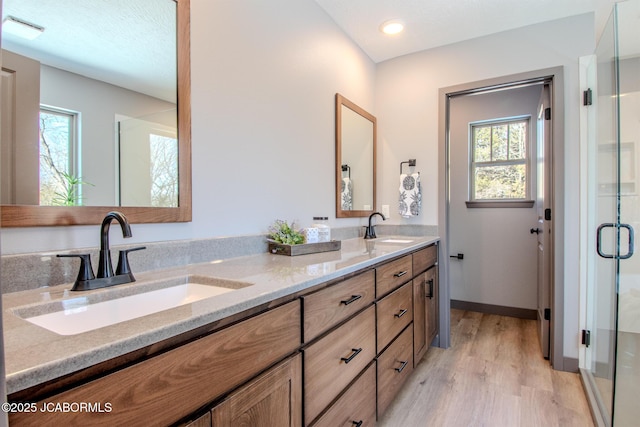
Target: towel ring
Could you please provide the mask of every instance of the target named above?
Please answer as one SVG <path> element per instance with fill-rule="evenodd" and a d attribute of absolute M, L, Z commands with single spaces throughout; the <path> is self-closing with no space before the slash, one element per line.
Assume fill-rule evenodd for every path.
<path fill-rule="evenodd" d="M 410 159 L 407 161 L 400 162 L 400 174 L 402 174 L 402 172 L 403 164 L 407 164 L 411 167 L 416 166 L 416 159 Z M 344 164 L 343 166 L 343 171 L 344 169 Z"/>
<path fill-rule="evenodd" d="M 348 176 L 350 179 L 350 166 L 349 166 L 346 164 L 345 164 L 341 166 L 342 172 L 348 172 Z"/>

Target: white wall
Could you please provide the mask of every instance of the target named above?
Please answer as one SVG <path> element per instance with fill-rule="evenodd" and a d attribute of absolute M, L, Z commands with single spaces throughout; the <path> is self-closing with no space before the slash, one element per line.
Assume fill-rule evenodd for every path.
<path fill-rule="evenodd" d="M 126 243 L 264 233 L 274 219 L 298 220 L 303 225 L 311 224 L 313 216 L 328 216 L 330 224 L 344 226 L 364 224 L 361 219 L 335 219 L 334 97 L 337 91 L 373 114 L 375 65 L 337 26 L 313 0 L 273 0 L 268 2 L 257 0 L 191 0 L 192 125 L 193 177 L 193 222 L 180 224 L 132 224 L 133 237 Z M 99 227 L 93 226 L 2 229 L 2 254 L 97 246 Z M 123 242 L 117 233 L 112 233 L 112 245 Z"/>
<path fill-rule="evenodd" d="M 43 65 L 41 69 L 41 91 L 40 102 L 46 105 L 81 112 L 81 175 L 83 180 L 94 185 L 85 185 L 83 189 L 83 203 L 92 206 L 105 206 L 114 205 L 116 198 L 115 176 L 116 146 L 114 118 L 117 114 L 132 117 L 139 117 L 175 108 L 175 104 L 59 69 Z"/>
<path fill-rule="evenodd" d="M 445 87 L 551 67 L 564 66 L 565 140 L 555 142 L 564 144 L 564 194 L 556 195 L 565 199 L 564 257 L 565 321 L 564 325 L 565 357 L 578 358 L 578 339 L 579 195 L 579 110 L 580 102 L 578 57 L 594 52 L 595 44 L 593 14 L 586 14 L 513 30 L 393 59 L 378 65 L 376 81 L 376 111 L 378 118 L 379 142 L 379 176 L 383 176 L 378 185 L 378 204 L 395 204 L 397 190 L 396 179 L 399 162 L 411 158 L 417 158 L 417 168 L 423 175 L 423 213 L 421 217 L 406 220 L 392 214 L 392 222 L 405 223 L 436 224 L 438 215 L 438 151 L 442 143 L 438 138 L 438 90 Z"/>

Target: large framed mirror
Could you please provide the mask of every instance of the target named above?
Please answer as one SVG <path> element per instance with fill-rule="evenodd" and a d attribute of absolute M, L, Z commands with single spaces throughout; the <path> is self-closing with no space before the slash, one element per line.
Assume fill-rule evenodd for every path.
<path fill-rule="evenodd" d="M 83 0 L 58 0 L 54 2 L 35 0 L 4 0 L 2 30 L 2 97 L 0 108 L 2 114 L 1 161 L 1 227 L 15 227 L 99 224 L 108 210 L 118 209 L 133 223 L 182 222 L 191 221 L 190 8 L 190 0 L 152 0 L 87 2 Z"/>
<path fill-rule="evenodd" d="M 336 93 L 336 218 L 357 217 L 365 217 L 374 212 L 376 207 L 376 156 L 377 134 L 377 122 L 374 116 L 341 95 Z"/>

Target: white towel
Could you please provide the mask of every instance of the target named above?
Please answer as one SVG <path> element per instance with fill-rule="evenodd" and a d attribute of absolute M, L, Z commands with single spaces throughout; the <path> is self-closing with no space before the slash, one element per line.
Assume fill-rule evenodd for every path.
<path fill-rule="evenodd" d="M 402 217 L 407 218 L 418 216 L 420 214 L 422 194 L 421 195 L 420 173 L 414 173 L 412 174 L 400 174 L 399 201 L 399 212 Z"/>
<path fill-rule="evenodd" d="M 342 179 L 341 196 L 341 200 L 342 210 L 353 210 L 353 188 L 351 179 L 347 177 L 343 177 Z"/>

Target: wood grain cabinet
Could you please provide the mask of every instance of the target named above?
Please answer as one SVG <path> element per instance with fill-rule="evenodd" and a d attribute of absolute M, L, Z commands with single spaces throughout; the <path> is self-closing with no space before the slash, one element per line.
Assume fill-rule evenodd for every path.
<path fill-rule="evenodd" d="M 362 371 L 373 359 L 376 355 L 375 344 L 375 308 L 371 306 L 362 312 L 308 347 L 303 349 L 304 359 L 304 408 L 305 425 L 311 424 L 314 420 Z"/>
<path fill-rule="evenodd" d="M 375 297 L 375 273 L 373 269 L 360 274 L 314 293 L 302 296 L 303 306 L 303 330 L 304 342 L 309 342 L 372 303 Z"/>
<path fill-rule="evenodd" d="M 125 425 L 130 426 L 169 425 L 187 417 L 234 388 L 240 385 L 297 350 L 301 344 L 300 327 L 301 317 L 299 301 L 293 301 L 176 348 L 38 402 L 39 407 L 44 402 L 53 403 L 74 402 L 109 402 L 112 408 L 111 412 L 80 412 L 10 413 L 10 425 L 82 425 L 103 426 Z"/>
<path fill-rule="evenodd" d="M 438 290 L 437 265 L 437 245 L 433 245 L 413 253 L 413 270 L 417 273 L 412 283 L 413 289 L 414 333 L 414 366 L 417 365 L 427 351 L 431 343 L 437 334 L 438 324 Z"/>
<path fill-rule="evenodd" d="M 377 364 L 377 386 L 378 390 L 377 405 L 377 410 L 378 418 L 382 416 L 390 404 L 401 389 L 404 383 L 413 371 L 413 328 L 410 324 L 393 343 L 378 357 Z"/>
<path fill-rule="evenodd" d="M 86 412 L 10 413 L 10 425 L 122 425 L 135 426 L 180 424 L 189 427 L 226 427 L 243 425 L 261 427 L 336 426 L 348 427 L 373 425 L 389 406 L 438 332 L 438 307 L 437 244 L 365 269 L 338 283 L 322 284 L 307 293 L 291 296 L 292 301 L 247 318 L 238 317 L 231 325 L 185 342 L 171 343 L 172 347 L 132 363 L 128 360 L 115 370 L 97 372 L 92 379 L 82 381 L 52 396 L 35 394 L 32 399 L 40 408 L 44 401 L 51 404 L 67 402 L 109 402 L 113 410 L 107 413 Z"/>
<path fill-rule="evenodd" d="M 404 285 L 376 303 L 377 325 L 377 352 L 379 353 L 408 325 L 413 321 L 413 313 L 412 290 L 411 281 Z"/>
<path fill-rule="evenodd" d="M 412 278 L 412 255 L 407 255 L 384 264 L 376 268 L 376 298 L 380 298 L 392 291 Z"/>
<path fill-rule="evenodd" d="M 302 427 L 302 389 L 301 354 L 297 355 L 281 363 L 233 393 L 211 411 L 212 427 L 232 427 L 236 426 L 269 427 L 277 426 L 286 427 Z"/>
<path fill-rule="evenodd" d="M 376 422 L 376 363 L 371 363 L 369 367 L 363 373 L 317 421 L 312 427 L 336 427 L 373 426 Z"/>

